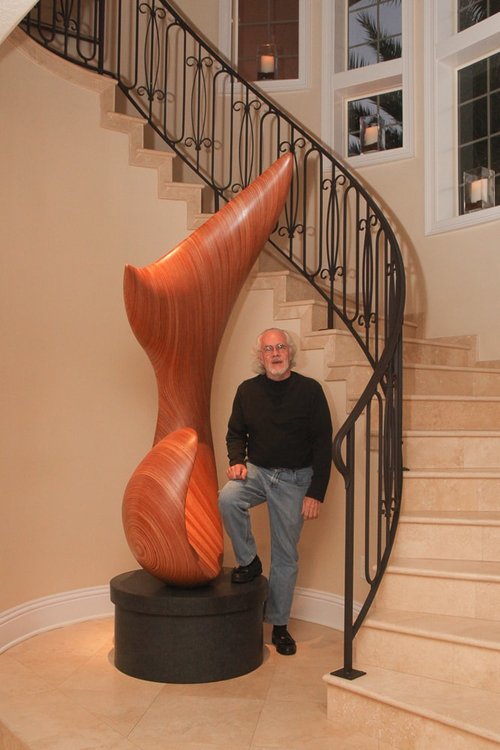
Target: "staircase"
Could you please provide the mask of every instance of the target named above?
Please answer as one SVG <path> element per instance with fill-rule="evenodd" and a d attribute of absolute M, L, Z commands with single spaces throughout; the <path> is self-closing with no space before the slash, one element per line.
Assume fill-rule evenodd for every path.
<path fill-rule="evenodd" d="M 368 673 L 354 682 L 327 675 L 328 716 L 375 738 L 385 749 L 427 748 L 486 749 L 500 746 L 500 402 L 500 366 L 481 367 L 474 360 L 473 340 L 419 340 L 415 324 L 406 321 L 404 354 L 405 366 L 405 478 L 403 511 L 394 552 L 373 608 L 355 641 L 355 666 Z M 299 318 L 303 349 L 324 349 L 326 380 L 347 380 L 347 409 L 352 407 L 372 373 L 351 334 L 344 330 L 324 330 L 327 312 L 325 303 L 298 274 L 269 263 L 266 255 L 250 281 L 250 288 L 274 290 L 274 319 L 278 325 L 288 319 Z M 158 196 L 163 199 L 187 201 L 189 228 L 199 226 L 206 218 L 201 209 L 201 185 L 172 181 L 172 154 L 144 148 L 144 120 L 114 112 L 115 83 L 84 71 L 73 70 L 79 85 L 90 85 L 101 94 L 103 126 L 129 135 L 131 165 L 158 169 Z M 67 69 L 68 65 L 16 32 L 14 42 L 49 66 Z"/>
<path fill-rule="evenodd" d="M 487 750 L 500 746 L 500 362 L 483 366 L 475 360 L 475 337 L 432 340 L 418 338 L 416 324 L 405 321 L 405 386 L 404 411 L 405 475 L 402 510 L 393 555 L 372 608 L 355 640 L 355 667 L 368 673 L 353 682 L 327 674 L 328 717 L 334 722 L 372 737 L 388 750 L 455 748 L 459 750 Z M 356 402 L 372 371 L 360 358 L 350 336 L 341 330 L 323 331 L 325 311 L 320 301 L 307 297 L 302 280 L 285 270 L 268 270 L 254 275 L 252 289 L 274 289 L 274 320 L 300 318 L 302 349 L 324 348 L 326 381 L 346 379 L 347 410 Z"/>
<path fill-rule="evenodd" d="M 404 415 L 405 475 L 402 510 L 393 554 L 373 606 L 355 641 L 355 666 L 368 674 L 352 682 L 326 675 L 329 718 L 353 726 L 391 748 L 445 748 L 484 750 L 500 746 L 500 365 L 484 367 L 474 359 L 473 343 L 468 339 L 430 341 L 405 339 L 405 384 Z M 356 367 L 351 363 L 344 363 L 340 369 Z"/>

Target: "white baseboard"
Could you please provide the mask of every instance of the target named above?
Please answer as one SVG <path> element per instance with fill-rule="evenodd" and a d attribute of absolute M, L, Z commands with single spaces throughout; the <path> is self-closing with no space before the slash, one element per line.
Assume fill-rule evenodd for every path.
<path fill-rule="evenodd" d="M 297 587 L 296 586 L 291 614 L 292 617 L 297 619 L 315 623 L 343 631 L 344 627 L 344 600 L 341 596 L 317 590 Z M 361 606 L 355 603 L 354 606 L 354 618 L 359 613 Z"/>
<path fill-rule="evenodd" d="M 20 642 L 42 632 L 78 622 L 112 616 L 115 609 L 110 599 L 109 585 L 91 588 L 80 589 L 38 599 L 0 613 L 0 653 Z M 344 602 L 342 597 L 321 591 L 296 587 L 292 611 L 292 617 L 343 631 L 344 611 Z M 359 606 L 355 606 L 355 615 L 359 610 Z"/>
<path fill-rule="evenodd" d="M 20 642 L 39 633 L 76 622 L 110 616 L 114 614 L 114 608 L 110 600 L 109 585 L 90 588 L 80 589 L 38 599 L 0 613 L 0 653 Z"/>

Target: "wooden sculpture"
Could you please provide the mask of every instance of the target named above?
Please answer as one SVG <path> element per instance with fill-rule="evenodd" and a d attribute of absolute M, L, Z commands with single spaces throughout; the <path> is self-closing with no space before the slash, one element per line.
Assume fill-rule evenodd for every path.
<path fill-rule="evenodd" d="M 219 344 L 232 308 L 246 278 L 277 221 L 285 201 L 291 178 L 293 157 L 289 152 L 276 161 L 272 166 L 192 234 L 161 259 L 143 268 L 126 265 L 124 283 L 125 306 L 132 330 L 151 360 L 156 375 L 159 398 L 159 411 L 153 448 L 136 469 L 126 488 L 123 504 L 123 522 L 127 541 L 136 559 L 145 570 L 167 583 L 180 586 L 198 586 L 213 580 L 221 571 L 223 547 L 222 529 L 217 506 L 218 487 L 210 424 L 210 399 L 212 376 Z"/>

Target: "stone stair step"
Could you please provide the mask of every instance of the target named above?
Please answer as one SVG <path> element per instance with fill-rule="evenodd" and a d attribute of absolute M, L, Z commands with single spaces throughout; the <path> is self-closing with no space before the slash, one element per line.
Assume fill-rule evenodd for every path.
<path fill-rule="evenodd" d="M 345 331 L 337 329 L 329 329 L 327 330 L 311 331 L 302 337 L 301 348 L 306 351 L 312 349 L 325 349 L 326 358 L 336 360 L 349 359 L 355 345 L 359 351 L 359 346 L 352 340 L 352 336 Z"/>
<path fill-rule="evenodd" d="M 275 316 L 279 321 L 303 316 L 300 306 L 315 305 L 315 315 L 312 326 L 309 330 L 313 331 L 327 329 L 327 305 L 325 299 L 298 272 L 284 269 L 276 270 L 258 271 L 252 276 L 252 289 L 273 289 L 275 297 L 274 304 Z M 414 336 L 417 326 L 413 321 L 404 321 L 404 335 Z M 334 330 L 346 330 L 342 321 L 335 315 Z M 348 304 L 347 311 L 355 309 Z M 337 294 L 335 298 L 340 305 L 340 299 Z M 305 327 L 304 334 L 309 332 Z M 381 324 L 383 331 L 383 318 Z"/>
<path fill-rule="evenodd" d="M 173 182 L 173 162 L 175 158 L 175 154 L 171 152 L 142 148 L 138 148 L 135 153 L 133 159 L 134 166 L 140 166 L 159 170 L 160 179 L 165 182 Z"/>
<path fill-rule="evenodd" d="M 500 623 L 495 621 L 443 615 L 431 615 L 414 612 L 377 609 L 370 613 L 355 641 L 355 662 L 360 669 L 369 671 L 373 666 L 431 678 L 437 675 L 441 679 L 451 683 L 500 692 Z"/>
<path fill-rule="evenodd" d="M 197 224 L 203 215 L 201 207 L 202 203 L 202 193 L 203 187 L 200 183 L 172 182 L 159 178 L 158 198 L 167 200 L 182 201 L 186 203 L 187 213 L 187 226 L 192 230 Z"/>
<path fill-rule="evenodd" d="M 460 366 L 472 365 L 473 352 L 469 346 L 459 343 L 449 343 L 443 340 L 417 339 L 406 339 L 403 343 L 403 360 L 405 365 L 410 363 L 417 364 L 432 364 L 437 365 Z"/>
<path fill-rule="evenodd" d="M 428 469 L 481 469 L 500 470 L 500 431 L 496 430 L 404 430 L 403 435 L 403 444 L 404 466 L 409 470 Z"/>
<path fill-rule="evenodd" d="M 424 339 L 413 339 L 407 338 L 404 342 L 404 363 L 410 362 L 445 365 L 466 366 L 471 364 L 471 351 L 468 347 L 456 344 L 447 344 L 440 342 L 428 341 Z M 339 331 L 339 333 L 344 333 L 347 339 L 343 347 L 338 351 L 332 350 L 330 357 L 327 351 L 326 367 L 335 367 L 338 362 L 347 363 L 345 362 L 359 361 L 361 350 L 353 336 L 347 332 Z M 380 344 L 380 352 L 383 348 L 383 340 Z"/>
<path fill-rule="evenodd" d="M 403 398 L 403 424 L 408 430 L 431 429 L 494 429 L 500 425 L 500 396 L 450 396 L 438 395 L 434 396 L 422 395 L 410 395 Z"/>
<path fill-rule="evenodd" d="M 433 511 L 405 511 L 400 517 L 395 545 L 393 551 L 394 556 L 402 555 L 413 558 L 451 559 L 500 561 L 500 511 L 485 512 Z"/>
<path fill-rule="evenodd" d="M 477 396 L 500 395 L 500 371 L 493 368 L 465 367 L 439 365 L 409 364 L 404 365 L 404 389 L 406 393 L 430 395 L 470 395 Z"/>
<path fill-rule="evenodd" d="M 436 469 L 430 470 L 423 469 L 404 472 L 403 493 L 403 508 L 404 512 L 412 510 L 433 510 L 440 511 L 445 510 L 464 511 L 483 510 L 481 511 L 495 510 L 500 507 L 500 470 L 496 472 L 479 469 L 467 470 Z"/>
<path fill-rule="evenodd" d="M 104 128 L 122 133 L 128 136 L 129 142 L 129 147 L 130 161 L 132 162 L 135 154 L 138 150 L 143 148 L 144 144 L 144 129 L 146 125 L 146 121 L 142 118 L 137 117 L 111 111 L 102 114 L 101 124 Z"/>
<path fill-rule="evenodd" d="M 403 387 L 405 393 L 414 396 L 473 396 L 477 397 L 500 396 L 500 371 L 492 369 L 478 369 L 472 366 L 454 366 L 423 364 L 405 364 L 403 372 Z M 365 359 L 355 359 L 349 362 L 339 362 L 333 363 L 326 369 L 325 380 L 332 381 L 343 380 L 347 382 L 347 397 L 351 400 L 358 400 L 373 371 Z"/>
<path fill-rule="evenodd" d="M 450 684 L 442 680 L 406 674 L 391 670 L 371 667 L 366 675 L 352 681 L 328 674 L 323 678 L 327 685 L 327 715 L 330 720 L 374 738 L 379 743 L 379 747 L 423 749 L 484 750 L 495 750 L 500 742 L 500 713 L 498 709 L 498 694 L 478 688 Z"/>
<path fill-rule="evenodd" d="M 314 301 L 321 302 L 326 305 L 321 296 L 309 283 L 309 282 L 296 271 L 284 269 L 263 271 L 257 270 L 252 277 L 252 287 L 258 289 L 273 289 L 277 295 L 279 302 L 294 301 L 300 301 L 312 297 Z"/>
<path fill-rule="evenodd" d="M 359 345 L 352 335 L 347 331 L 338 329 L 323 331 L 313 331 L 305 336 L 302 342 L 302 349 L 326 347 L 325 356 L 325 368 L 332 368 L 354 362 L 359 362 L 362 352 Z M 424 363 L 466 366 L 470 365 L 471 353 L 470 348 L 457 344 L 449 344 L 419 339 L 405 339 L 405 361 L 418 361 Z M 382 352 L 384 344 L 381 339 L 380 346 Z"/>
<path fill-rule="evenodd" d="M 419 613 L 440 614 L 500 621 L 500 562 L 469 560 L 416 559 L 405 557 L 391 557 L 383 580 L 377 595 L 377 608 L 411 611 L 418 602 Z"/>

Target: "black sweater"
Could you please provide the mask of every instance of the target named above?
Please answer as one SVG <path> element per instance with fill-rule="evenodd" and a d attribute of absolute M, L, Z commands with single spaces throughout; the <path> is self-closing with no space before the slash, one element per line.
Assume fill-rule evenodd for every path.
<path fill-rule="evenodd" d="M 281 381 L 271 380 L 264 374 L 245 381 L 238 387 L 228 425 L 226 440 L 230 465 L 244 463 L 248 459 L 251 463 L 268 468 L 286 468 L 295 469 L 312 466 L 313 476 L 306 495 L 323 501 L 330 475 L 332 430 L 331 417 L 322 387 L 317 381 L 292 371 L 289 378 Z"/>

